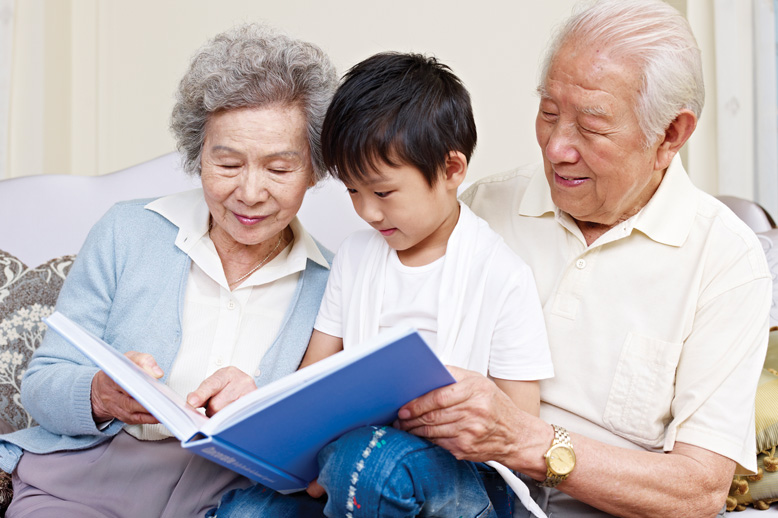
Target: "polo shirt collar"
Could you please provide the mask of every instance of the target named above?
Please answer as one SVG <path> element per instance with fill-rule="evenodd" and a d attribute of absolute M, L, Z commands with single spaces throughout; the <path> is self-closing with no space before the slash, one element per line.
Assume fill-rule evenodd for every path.
<path fill-rule="evenodd" d="M 554 204 L 551 196 L 543 165 L 541 164 L 536 173 L 531 176 L 527 188 L 519 205 L 519 214 L 523 216 L 538 217 L 550 212 L 555 213 L 557 209 Z"/>
<path fill-rule="evenodd" d="M 697 210 L 697 193 L 682 164 L 680 156 L 676 154 L 666 172 L 662 181 L 653 196 L 642 210 L 635 216 L 634 228 L 640 231 L 656 242 L 672 246 L 680 246 L 684 244 L 692 228 Z"/>
<path fill-rule="evenodd" d="M 683 166 L 679 155 L 675 155 L 656 192 L 643 209 L 629 220 L 629 227 L 640 231 L 655 241 L 672 246 L 681 246 L 686 240 L 693 224 L 696 211 L 696 192 Z M 541 166 L 531 178 L 519 205 L 519 214 L 523 216 L 538 217 L 548 213 L 555 213 L 558 220 L 563 219 L 563 212 L 554 205 L 543 167 Z"/>
<path fill-rule="evenodd" d="M 203 195 L 202 187 L 156 199 L 145 206 L 146 209 L 156 212 L 167 219 L 179 229 L 175 244 L 185 253 L 189 254 L 195 245 L 208 233 L 209 211 Z M 296 216 L 290 224 L 295 237 L 295 241 L 290 252 L 290 262 L 303 262 L 302 268 L 304 268 L 304 260 L 309 259 L 329 270 L 329 264 L 312 237 L 304 228 Z"/>

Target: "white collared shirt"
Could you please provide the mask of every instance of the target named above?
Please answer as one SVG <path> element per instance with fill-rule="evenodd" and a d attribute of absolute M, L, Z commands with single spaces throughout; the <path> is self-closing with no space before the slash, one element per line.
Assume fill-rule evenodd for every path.
<path fill-rule="evenodd" d="M 294 295 L 299 277 L 309 259 L 325 267 L 330 267 L 312 239 L 296 218 L 290 224 L 295 240 L 277 256 L 251 275 L 236 290 L 230 291 L 218 253 L 208 233 L 209 212 L 201 188 L 157 199 L 145 207 L 158 213 L 180 228 L 174 244 L 192 259 L 184 299 L 181 346 L 172 367 L 166 384 L 183 397 L 197 388 L 201 382 L 220 368 L 234 366 L 254 377 L 259 376 L 258 368 L 262 358 L 278 335 L 283 318 Z M 173 435 L 162 425 L 127 426 L 127 431 L 140 440 L 157 440 Z"/>
<path fill-rule="evenodd" d="M 767 341 L 771 279 L 762 250 L 753 232 L 721 203 L 693 186 L 676 156 L 651 200 L 638 214 L 612 228 L 589 246 L 572 218 L 554 206 L 541 164 L 490 177 L 475 184 L 462 198 L 478 215 L 485 219 L 532 268 L 543 307 L 556 377 L 541 381 L 541 418 L 614 446 L 669 452 L 677 440 L 711 450 L 740 463 L 747 470 L 755 470 L 754 396 Z"/>

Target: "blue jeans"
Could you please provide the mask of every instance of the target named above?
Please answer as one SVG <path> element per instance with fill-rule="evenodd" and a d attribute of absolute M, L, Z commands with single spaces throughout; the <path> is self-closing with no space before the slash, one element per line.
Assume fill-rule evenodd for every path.
<path fill-rule="evenodd" d="M 350 432 L 326 447 L 319 454 L 320 473 L 318 481 L 327 491 L 327 498 L 314 499 L 303 492 L 290 495 L 281 495 L 261 485 L 229 492 L 223 497 L 218 510 L 213 510 L 206 516 L 222 518 L 263 517 L 283 518 L 308 517 L 384 518 L 418 516 L 481 518 L 509 518 L 512 514 L 512 495 L 499 475 L 487 466 L 466 461 L 458 461 L 447 451 L 425 440 L 390 427 L 365 427 Z"/>

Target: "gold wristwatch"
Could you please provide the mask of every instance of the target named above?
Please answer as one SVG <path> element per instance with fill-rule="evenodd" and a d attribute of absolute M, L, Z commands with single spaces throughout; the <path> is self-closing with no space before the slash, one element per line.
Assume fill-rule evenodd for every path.
<path fill-rule="evenodd" d="M 552 425 L 554 432 L 554 438 L 550 447 L 544 456 L 547 467 L 547 472 L 546 479 L 537 484 L 542 487 L 555 487 L 560 483 L 566 479 L 575 467 L 576 459 L 571 439 L 566 429 L 556 425 Z"/>

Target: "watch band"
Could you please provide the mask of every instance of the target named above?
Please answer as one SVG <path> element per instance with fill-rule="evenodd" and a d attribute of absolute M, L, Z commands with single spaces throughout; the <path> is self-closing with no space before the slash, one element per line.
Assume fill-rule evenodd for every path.
<path fill-rule="evenodd" d="M 565 429 L 560 426 L 551 424 L 554 430 L 554 438 L 550 447 L 544 456 L 547 460 L 548 457 L 557 446 L 563 447 L 571 451 L 574 459 L 574 452 L 572 442 L 569 434 L 566 429 Z M 572 470 L 572 466 L 568 473 L 562 474 L 558 474 L 553 472 L 550 467 L 547 467 L 546 479 L 538 483 L 539 486 L 553 488 L 566 479 Z"/>

